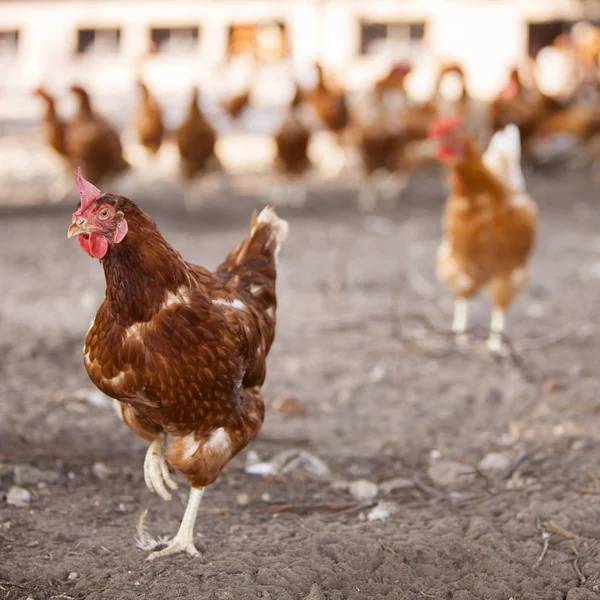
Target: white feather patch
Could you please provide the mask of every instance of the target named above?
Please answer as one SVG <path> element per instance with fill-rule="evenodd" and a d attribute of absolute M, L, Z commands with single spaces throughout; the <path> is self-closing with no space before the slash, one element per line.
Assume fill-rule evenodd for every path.
<path fill-rule="evenodd" d="M 246 305 L 242 302 L 240 300 L 236 299 L 232 301 L 220 298 L 213 300 L 213 303 L 222 305 L 226 306 L 230 306 L 238 310 L 246 310 Z"/>

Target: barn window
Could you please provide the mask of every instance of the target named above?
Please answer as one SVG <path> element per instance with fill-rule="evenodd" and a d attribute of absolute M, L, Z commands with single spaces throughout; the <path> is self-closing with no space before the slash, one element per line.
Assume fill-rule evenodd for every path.
<path fill-rule="evenodd" d="M 243 24 L 233 25 L 229 27 L 228 55 L 229 59 L 237 55 L 248 54 L 253 56 L 260 62 L 267 62 L 284 58 L 289 53 L 286 26 L 280 22 L 270 22 L 262 24 Z"/>
<path fill-rule="evenodd" d="M 7 59 L 14 58 L 18 51 L 19 37 L 19 30 L 0 30 L 0 59 Z"/>
<path fill-rule="evenodd" d="M 574 23 L 562 20 L 557 21 L 551 21 L 540 23 L 530 23 L 528 29 L 528 35 L 529 55 L 535 58 L 541 49 L 547 46 L 550 46 L 557 37 L 562 34 L 568 33 Z"/>
<path fill-rule="evenodd" d="M 376 54 L 384 52 L 391 53 L 398 58 L 410 58 L 415 51 L 420 49 L 425 33 L 426 24 L 422 22 L 361 22 L 360 27 L 360 51 L 362 55 Z"/>
<path fill-rule="evenodd" d="M 118 53 L 120 48 L 121 34 L 120 28 L 100 28 L 96 29 L 79 29 L 77 32 L 77 53 L 82 55 L 89 54 L 98 54 L 105 55 Z"/>
<path fill-rule="evenodd" d="M 199 28 L 196 26 L 177 26 L 179 27 L 161 28 L 152 28 L 150 33 L 152 41 L 155 45 L 158 53 L 183 53 L 197 50 L 199 39 Z"/>

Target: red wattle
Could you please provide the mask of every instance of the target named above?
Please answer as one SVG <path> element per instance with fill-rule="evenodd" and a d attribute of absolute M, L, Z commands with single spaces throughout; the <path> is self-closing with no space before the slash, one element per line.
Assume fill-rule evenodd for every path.
<path fill-rule="evenodd" d="M 100 259 L 104 257 L 108 249 L 108 243 L 102 234 L 96 233 L 91 233 L 88 238 L 82 235 L 78 235 L 78 242 L 80 246 L 90 257 Z"/>
<path fill-rule="evenodd" d="M 99 233 L 94 232 L 90 234 L 89 243 L 90 241 L 90 254 L 95 258 L 100 259 L 104 257 L 108 249 L 108 243 L 106 239 L 103 235 Z"/>

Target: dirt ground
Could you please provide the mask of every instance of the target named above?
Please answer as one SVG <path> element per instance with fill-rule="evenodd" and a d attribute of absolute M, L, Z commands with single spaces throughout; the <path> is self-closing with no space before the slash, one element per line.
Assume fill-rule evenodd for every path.
<path fill-rule="evenodd" d="M 435 279 L 435 251 L 439 240 L 442 187 L 417 178 L 395 208 L 361 216 L 350 197 L 312 198 L 306 208 L 280 211 L 290 220 L 291 233 L 280 256 L 278 291 L 280 306 L 277 339 L 271 352 L 265 394 L 270 406 L 262 433 L 252 447 L 236 458 L 207 492 L 198 519 L 196 541 L 202 560 L 181 556 L 150 562 L 134 542 L 137 519 L 146 508 L 150 535 L 174 534 L 183 512 L 187 489 L 167 504 L 145 489 L 142 466 L 146 445 L 120 424 L 110 404 L 93 391 L 82 364 L 81 348 L 86 330 L 105 290 L 101 268 L 65 237 L 72 207 L 3 211 L 0 223 L 0 599 L 207 599 L 338 600 L 369 599 L 544 600 L 600 598 L 600 405 L 598 401 L 600 337 L 600 217 L 596 190 L 587 174 L 557 173 L 529 181 L 541 209 L 541 227 L 530 283 L 511 310 L 507 327 L 514 349 L 506 358 L 492 358 L 483 345 L 489 305 L 483 296 L 472 308 L 474 330 L 469 347 L 459 349 L 447 335 L 452 307 L 450 295 Z M 244 234 L 252 203 L 229 200 L 191 216 L 150 197 L 137 199 L 154 214 L 164 235 L 188 259 L 212 268 Z M 268 477 L 245 473 L 247 460 L 266 460 L 296 448 L 322 460 L 321 473 L 297 460 L 284 474 Z M 304 416 L 284 416 L 276 403 L 293 396 L 307 412 Z M 15 506 L 21 487 L 30 493 L 30 506 Z"/>

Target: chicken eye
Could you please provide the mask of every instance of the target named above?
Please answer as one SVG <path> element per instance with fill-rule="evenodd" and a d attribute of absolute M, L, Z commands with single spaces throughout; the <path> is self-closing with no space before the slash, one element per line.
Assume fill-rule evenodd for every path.
<path fill-rule="evenodd" d="M 99 215 L 101 219 L 106 219 L 108 218 L 110 213 L 109 212 L 107 209 L 105 209 L 101 211 Z"/>

